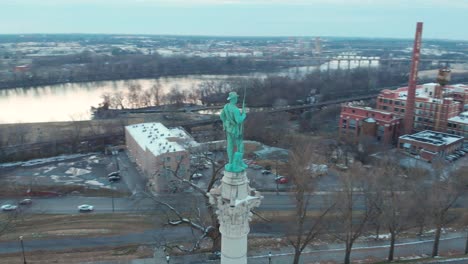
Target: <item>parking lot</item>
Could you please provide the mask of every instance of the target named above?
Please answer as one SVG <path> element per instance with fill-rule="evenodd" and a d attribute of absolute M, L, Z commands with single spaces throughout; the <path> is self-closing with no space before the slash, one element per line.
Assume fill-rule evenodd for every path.
<path fill-rule="evenodd" d="M 114 161 L 111 156 L 99 153 L 90 153 L 90 154 L 69 158 L 71 159 L 64 158 L 59 161 L 37 162 L 30 162 L 26 164 L 18 164 L 17 166 L 2 170 L 0 173 L 0 183 L 4 186 L 14 186 L 19 191 L 26 190 L 32 194 L 40 190 L 41 193 L 53 190 L 61 194 L 67 194 L 71 192 L 77 193 L 86 192 L 86 190 L 94 190 L 94 192 L 101 190 L 114 190 L 120 192 L 128 192 L 127 186 L 123 183 L 118 181 L 113 183 L 109 182 L 107 175 L 115 169 Z M 12 195 L 11 191 L 2 194 L 5 195 Z"/>

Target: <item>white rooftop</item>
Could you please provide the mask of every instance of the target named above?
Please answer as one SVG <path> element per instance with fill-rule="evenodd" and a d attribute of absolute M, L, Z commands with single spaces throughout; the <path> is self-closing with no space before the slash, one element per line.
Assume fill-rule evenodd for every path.
<path fill-rule="evenodd" d="M 142 149 L 147 149 L 153 153 L 156 156 L 166 153 L 184 151 L 185 149 L 182 145 L 174 141 L 174 139 L 180 139 L 182 140 L 190 136 L 186 135 L 185 131 L 181 129 L 169 129 L 160 123 L 144 123 L 140 124 L 130 125 L 125 127 L 128 132 L 135 140 L 139 144 Z"/>
<path fill-rule="evenodd" d="M 453 117 L 447 120 L 450 121 L 460 123 L 467 124 L 468 126 L 468 111 L 464 112 L 461 112 L 459 116 Z"/>
<path fill-rule="evenodd" d="M 404 135 L 399 137 L 402 139 L 421 142 L 439 146 L 444 145 L 448 145 L 457 141 L 462 140 L 463 140 L 463 137 L 455 135 L 427 130 L 410 135 Z"/>

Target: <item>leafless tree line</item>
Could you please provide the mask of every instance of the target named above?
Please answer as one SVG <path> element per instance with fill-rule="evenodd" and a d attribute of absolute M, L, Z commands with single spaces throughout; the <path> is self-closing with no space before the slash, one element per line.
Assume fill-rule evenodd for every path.
<path fill-rule="evenodd" d="M 156 81 L 149 89 L 143 89 L 141 85 L 137 84 L 130 84 L 125 92 L 123 91 L 118 91 L 110 93 L 106 93 L 102 95 L 102 102 L 99 107 L 105 110 L 110 109 L 144 108 L 145 107 L 160 106 L 164 104 L 179 105 L 186 103 L 196 104 L 199 99 L 199 90 L 195 87 L 189 91 L 183 89 L 178 85 L 172 86 L 168 92 L 165 91 L 160 83 Z"/>
<path fill-rule="evenodd" d="M 456 222 L 466 226 L 466 221 L 461 223 L 463 214 L 453 209 L 457 201 L 468 189 L 468 175 L 467 168 L 463 167 L 451 172 L 439 164 L 434 164 L 432 176 L 428 176 L 426 171 L 418 169 L 403 169 L 391 156 L 386 156 L 374 163 L 371 169 L 356 164 L 348 170 L 339 174 L 339 187 L 337 191 L 323 199 L 322 208 L 318 211 L 307 209 L 311 199 L 322 199 L 320 195 L 312 195 L 318 190 L 317 183 L 318 177 L 310 169 L 311 157 L 314 163 L 323 162 L 323 147 L 318 143 L 311 143 L 310 140 L 304 139 L 294 142 L 288 167 L 293 185 L 293 200 L 296 205 L 295 220 L 287 237 L 295 250 L 294 263 L 299 263 L 300 256 L 303 250 L 317 238 L 323 235 L 327 235 L 345 243 L 344 263 L 351 263 L 351 254 L 353 246 L 357 239 L 374 231 L 377 240 L 382 230 L 388 232 L 390 244 L 387 261 L 394 261 L 395 243 L 401 233 L 413 229 L 418 230 L 420 236 L 425 228 L 435 228 L 432 256 L 439 256 L 439 243 L 442 229 Z"/>
<path fill-rule="evenodd" d="M 319 178 L 318 172 L 311 170 L 311 164 L 327 163 L 326 146 L 321 142 L 312 141 L 304 136 L 287 137 L 291 145 L 287 169 L 291 184 L 290 197 L 295 209 L 288 220 L 288 231 L 284 234 L 288 242 L 294 249 L 294 263 L 299 263 L 303 251 L 319 239 L 324 238 L 342 241 L 345 246 L 344 264 L 351 263 L 351 255 L 353 247 L 357 240 L 363 236 L 380 238 L 382 231 L 389 235 L 388 261 L 394 260 L 396 241 L 403 232 L 413 230 L 421 235 L 425 229 L 435 228 L 432 256 L 439 255 L 439 243 L 443 228 L 456 223 L 464 225 L 468 223 L 462 223 L 462 211 L 453 210 L 458 199 L 467 191 L 468 175 L 465 166 L 450 173 L 441 166 L 434 164 L 432 173 L 416 168 L 409 169 L 401 168 L 391 156 L 385 156 L 373 164 L 371 168 L 356 163 L 347 170 L 339 173 L 337 190 L 317 195 Z M 213 207 L 208 201 L 208 193 L 221 178 L 221 173 L 224 163 L 206 154 L 202 159 L 211 164 L 211 174 L 207 188 L 201 188 L 192 181 L 192 171 L 187 175 L 181 175 L 178 169 L 170 170 L 170 177 L 181 186 L 177 191 L 192 190 L 202 198 L 192 198 L 194 202 L 201 199 L 191 213 L 172 205 L 172 201 L 163 201 L 159 198 L 152 196 L 155 201 L 168 210 L 167 219 L 167 226 L 187 225 L 194 230 L 194 240 L 192 247 L 182 247 L 177 243 L 166 243 L 167 247 L 189 252 L 200 250 L 201 241 L 208 238 L 212 243 L 212 252 L 219 251 L 220 243 L 219 223 Z M 257 217 L 266 223 L 272 221 L 254 212 Z"/>

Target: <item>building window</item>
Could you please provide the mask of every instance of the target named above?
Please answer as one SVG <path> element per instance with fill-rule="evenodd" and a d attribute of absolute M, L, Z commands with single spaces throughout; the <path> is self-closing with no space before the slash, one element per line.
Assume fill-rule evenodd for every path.
<path fill-rule="evenodd" d="M 400 101 L 395 101 L 395 105 L 400 105 Z"/>

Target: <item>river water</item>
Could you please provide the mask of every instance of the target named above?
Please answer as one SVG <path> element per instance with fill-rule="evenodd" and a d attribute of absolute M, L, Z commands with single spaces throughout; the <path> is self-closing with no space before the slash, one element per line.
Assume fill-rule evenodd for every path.
<path fill-rule="evenodd" d="M 91 106 L 98 106 L 102 100 L 101 96 L 105 93 L 120 91 L 126 92 L 130 84 L 139 84 L 144 89 L 150 88 L 157 80 L 165 93 L 176 85 L 183 90 L 189 90 L 196 86 L 202 82 L 211 80 L 216 81 L 231 78 L 242 78 L 253 77 L 264 78 L 269 74 L 263 73 L 253 73 L 241 75 L 194 75 L 171 77 L 163 77 L 156 79 L 142 79 L 77 83 L 72 83 L 44 86 L 29 88 L 19 88 L 0 90 L 0 123 L 18 123 L 41 122 L 59 121 L 82 120 L 89 120 L 91 117 Z M 307 73 L 313 71 L 315 67 L 294 67 L 271 74 L 276 75 L 286 75 L 295 77 L 302 76 Z M 339 64 L 335 61 L 331 61 L 330 64 L 321 65 L 321 70 L 332 69 L 336 69 Z M 357 68 L 357 64 L 350 62 L 350 68 Z M 378 61 L 373 61 L 370 66 L 374 67 L 378 65 Z M 342 63 L 340 67 L 345 69 L 349 66 Z M 359 67 L 367 66 L 360 63 Z"/>

